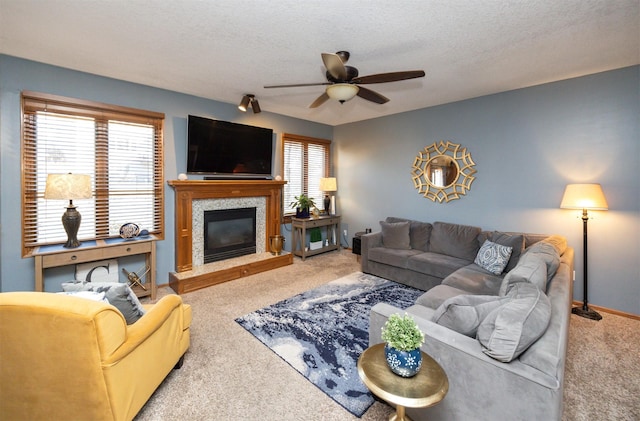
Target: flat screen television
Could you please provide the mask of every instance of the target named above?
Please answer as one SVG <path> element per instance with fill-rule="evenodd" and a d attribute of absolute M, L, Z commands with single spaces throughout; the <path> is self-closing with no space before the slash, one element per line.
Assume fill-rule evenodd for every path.
<path fill-rule="evenodd" d="M 191 174 L 200 174 L 214 178 L 252 178 L 269 179 L 272 175 L 273 145 L 273 130 L 270 129 L 188 115 L 187 156 L 187 172 Z"/>

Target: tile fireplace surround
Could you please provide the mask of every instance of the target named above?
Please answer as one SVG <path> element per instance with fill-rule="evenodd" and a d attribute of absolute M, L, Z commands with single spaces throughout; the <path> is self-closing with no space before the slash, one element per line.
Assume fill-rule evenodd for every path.
<path fill-rule="evenodd" d="M 175 229 L 176 271 L 169 274 L 169 285 L 179 294 L 283 266 L 293 263 L 293 259 L 289 252 L 276 257 L 269 252 L 269 236 L 280 234 L 283 181 L 259 180 L 171 180 L 167 183 L 175 189 Z M 202 241 L 202 227 L 198 225 L 204 210 L 226 208 L 230 206 L 245 206 L 256 207 L 258 215 L 262 215 L 256 222 L 256 254 L 220 261 L 204 265 L 197 244 Z"/>

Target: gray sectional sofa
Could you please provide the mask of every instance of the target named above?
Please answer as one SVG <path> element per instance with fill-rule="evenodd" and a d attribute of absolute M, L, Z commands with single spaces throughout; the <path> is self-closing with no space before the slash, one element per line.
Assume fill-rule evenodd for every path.
<path fill-rule="evenodd" d="M 444 400 L 431 408 L 408 408 L 407 413 L 413 420 L 561 420 L 563 384 L 571 304 L 574 251 L 562 236 L 506 232 L 489 232 L 477 227 L 441 222 L 430 223 L 391 217 L 381 222 L 381 231 L 362 236 L 362 271 L 412 286 L 425 291 L 412 307 L 402 310 L 385 303 L 375 305 L 370 314 L 369 345 L 381 343 L 381 328 L 392 313 L 407 313 L 414 318 L 427 338 L 421 349 L 432 357 L 443 367 L 449 378 L 449 391 Z"/>

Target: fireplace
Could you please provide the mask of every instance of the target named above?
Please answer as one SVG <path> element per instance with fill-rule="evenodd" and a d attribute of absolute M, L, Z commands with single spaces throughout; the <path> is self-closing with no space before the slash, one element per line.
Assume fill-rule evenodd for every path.
<path fill-rule="evenodd" d="M 169 272 L 169 284 L 174 291 L 181 294 L 288 265 L 293 264 L 293 254 L 285 252 L 277 255 L 268 252 L 270 236 L 279 234 L 282 221 L 282 192 L 285 181 L 277 180 L 169 180 L 168 184 L 175 189 L 175 232 L 176 272 Z M 204 211 L 218 210 L 256 207 L 256 253 L 222 261 L 203 264 L 204 226 Z"/>
<path fill-rule="evenodd" d="M 250 208 L 241 208 L 217 210 L 209 210 L 204 212 L 204 264 L 250 254 L 256 254 L 256 207 Z"/>

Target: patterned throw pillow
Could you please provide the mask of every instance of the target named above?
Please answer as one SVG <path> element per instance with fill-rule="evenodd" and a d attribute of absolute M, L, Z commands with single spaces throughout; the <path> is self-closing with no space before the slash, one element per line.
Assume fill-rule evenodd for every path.
<path fill-rule="evenodd" d="M 486 240 L 485 241 L 478 252 L 474 262 L 475 264 L 483 268 L 496 275 L 500 275 L 504 270 L 508 263 L 513 249 L 510 247 L 505 246 Z"/>
<path fill-rule="evenodd" d="M 132 324 L 145 314 L 144 308 L 133 291 L 131 289 L 128 284 L 116 282 L 80 282 L 76 283 L 63 283 L 62 286 L 64 292 L 79 291 L 84 291 L 103 292 L 109 303 L 117 308 L 123 315 L 127 324 Z"/>

